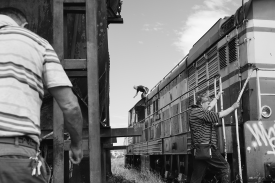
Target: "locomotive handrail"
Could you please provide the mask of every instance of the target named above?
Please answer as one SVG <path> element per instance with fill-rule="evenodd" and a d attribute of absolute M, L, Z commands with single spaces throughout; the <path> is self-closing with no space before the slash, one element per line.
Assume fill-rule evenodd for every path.
<path fill-rule="evenodd" d="M 183 113 L 188 111 L 189 110 L 191 109 L 189 108 L 187 108 L 187 109 L 177 114 L 175 114 L 175 115 L 161 121 L 155 122 L 154 124 L 156 125 L 157 124 L 165 121 L 175 117 Z M 148 127 L 146 128 L 144 129 L 146 129 L 150 128 Z"/>
<path fill-rule="evenodd" d="M 235 109 L 234 111 L 235 117 L 236 129 L 236 133 L 237 149 L 238 158 L 239 174 L 240 182 L 243 183 L 242 175 L 241 160 L 240 149 L 239 132 L 238 118 L 237 109 Z M 255 69 L 256 71 L 258 70 L 254 68 L 247 78 L 243 86 L 237 99 L 237 102 L 239 102 L 241 98 L 245 88 Z"/>
<path fill-rule="evenodd" d="M 275 71 L 275 69 L 261 68 L 255 68 L 256 70 L 267 71 Z"/>

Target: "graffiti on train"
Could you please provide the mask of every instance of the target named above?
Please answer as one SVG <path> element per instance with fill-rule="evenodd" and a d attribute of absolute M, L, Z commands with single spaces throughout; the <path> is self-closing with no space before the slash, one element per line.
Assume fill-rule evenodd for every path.
<path fill-rule="evenodd" d="M 274 125 L 267 128 L 267 129 L 264 127 L 262 122 L 261 121 L 253 124 L 246 124 L 247 127 L 253 136 L 254 137 L 252 141 L 252 145 L 255 149 L 258 146 L 263 146 L 263 145 L 271 147 L 269 151 L 265 152 L 268 154 L 274 154 L 275 156 L 275 122 Z"/>

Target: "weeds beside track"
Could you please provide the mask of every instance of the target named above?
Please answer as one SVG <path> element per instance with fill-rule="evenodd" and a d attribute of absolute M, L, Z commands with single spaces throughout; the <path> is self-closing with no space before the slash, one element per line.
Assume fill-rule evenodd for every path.
<path fill-rule="evenodd" d="M 159 175 L 157 175 L 149 171 L 138 171 L 134 169 L 125 168 L 124 163 L 124 157 L 122 158 L 113 158 L 111 164 L 112 162 L 112 173 L 113 175 L 109 177 L 108 182 L 109 183 L 164 183 Z"/>

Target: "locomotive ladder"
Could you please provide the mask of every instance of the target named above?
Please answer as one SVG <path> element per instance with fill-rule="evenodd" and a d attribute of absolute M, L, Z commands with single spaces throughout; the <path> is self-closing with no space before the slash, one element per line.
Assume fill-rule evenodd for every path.
<path fill-rule="evenodd" d="M 235 114 L 236 130 L 237 145 L 238 159 L 239 174 L 240 182 L 243 183 L 242 175 L 241 160 L 240 148 L 239 133 L 239 127 L 238 120 L 237 109 L 235 109 L 234 114 Z M 237 102 L 239 102 L 241 98 L 245 88 L 255 69 L 253 69 L 249 75 L 246 80 L 238 97 Z"/>
<path fill-rule="evenodd" d="M 225 159 L 227 162 L 227 151 L 226 136 L 225 129 L 224 118 L 222 118 L 222 123 L 223 137 L 224 147 Z M 221 94 L 220 99 L 221 112 L 222 110 L 223 112 L 223 94 Z M 222 84 L 221 75 L 219 78 L 219 84 L 220 90 L 219 90 L 221 93 L 222 89 Z M 216 78 L 214 78 L 214 92 L 216 98 Z M 218 112 L 217 106 L 217 102 L 215 106 L 215 111 Z"/>

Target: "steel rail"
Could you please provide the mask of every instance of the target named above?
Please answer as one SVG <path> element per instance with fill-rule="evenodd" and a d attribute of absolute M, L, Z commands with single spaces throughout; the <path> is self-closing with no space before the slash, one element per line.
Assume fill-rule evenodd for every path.
<path fill-rule="evenodd" d="M 257 68 L 256 73 L 256 84 L 257 92 L 258 98 L 257 96 L 258 108 L 258 120 L 261 120 L 261 93 L 260 88 L 259 75 L 259 71 Z"/>
<path fill-rule="evenodd" d="M 242 175 L 241 160 L 240 147 L 239 134 L 239 130 L 238 117 L 237 110 L 236 108 L 234 112 L 235 114 L 236 130 L 237 145 L 238 157 L 239 174 L 240 180 L 241 183 L 243 182 Z M 239 102 L 241 98 L 245 88 L 254 71 L 253 69 L 250 74 L 247 78 L 238 97 L 237 102 Z"/>
<path fill-rule="evenodd" d="M 214 95 L 216 99 L 216 78 L 214 78 Z M 217 103 L 215 105 L 215 112 L 218 112 Z"/>
<path fill-rule="evenodd" d="M 224 147 L 225 159 L 227 162 L 227 147 L 226 138 L 225 127 L 224 118 L 220 119 L 222 120 L 222 124 L 223 136 Z M 220 99 L 221 111 L 223 111 L 223 94 L 221 94 Z M 219 81 L 220 93 L 222 90 L 222 81 L 220 76 Z"/>

